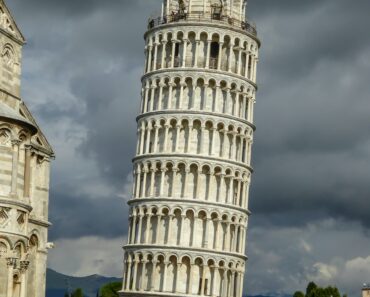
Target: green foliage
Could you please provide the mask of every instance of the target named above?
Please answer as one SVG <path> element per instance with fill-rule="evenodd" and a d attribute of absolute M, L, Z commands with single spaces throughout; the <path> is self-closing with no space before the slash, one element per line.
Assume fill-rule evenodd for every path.
<path fill-rule="evenodd" d="M 305 297 L 305 294 L 301 291 L 296 291 L 293 296 L 294 297 Z"/>
<path fill-rule="evenodd" d="M 72 294 L 72 297 L 84 297 L 82 289 L 78 288 L 80 289 L 76 289 Z"/>
<path fill-rule="evenodd" d="M 324 288 L 317 287 L 317 288 L 312 290 L 309 295 L 305 296 L 308 297 L 341 297 L 341 295 L 336 287 L 329 287 L 331 286 Z"/>
<path fill-rule="evenodd" d="M 332 286 L 326 287 L 318 287 L 314 282 L 310 282 L 307 287 L 306 290 L 306 295 L 302 292 L 298 291 L 294 293 L 293 297 L 341 297 L 341 295 L 339 291 L 336 287 L 330 287 Z M 347 297 L 347 295 L 343 295 L 343 297 Z"/>
<path fill-rule="evenodd" d="M 317 286 L 314 282 L 310 282 L 307 287 L 306 290 L 306 295 L 307 297 L 311 295 L 317 288 Z"/>
<path fill-rule="evenodd" d="M 117 297 L 119 296 L 118 293 L 122 288 L 122 282 L 111 282 L 113 283 L 109 283 L 102 287 L 100 291 L 100 297 Z"/>

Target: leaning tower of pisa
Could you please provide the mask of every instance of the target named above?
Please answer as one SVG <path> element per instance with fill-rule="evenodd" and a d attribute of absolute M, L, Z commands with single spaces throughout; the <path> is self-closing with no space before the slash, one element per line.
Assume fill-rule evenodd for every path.
<path fill-rule="evenodd" d="M 186 296 L 190 295 L 232 297 L 241 297 L 247 258 L 245 254 L 246 234 L 249 212 L 248 207 L 249 189 L 251 178 L 251 151 L 254 129 L 253 116 L 256 88 L 256 69 L 260 44 L 255 28 L 246 19 L 246 0 L 164 0 L 160 17 L 149 20 L 148 30 L 145 34 L 146 54 L 145 72 L 142 78 L 142 95 L 141 114 L 137 117 L 138 127 L 137 154 L 133 160 L 134 170 L 133 196 L 129 203 L 130 209 L 128 242 L 124 249 L 124 280 L 121 296 Z"/>

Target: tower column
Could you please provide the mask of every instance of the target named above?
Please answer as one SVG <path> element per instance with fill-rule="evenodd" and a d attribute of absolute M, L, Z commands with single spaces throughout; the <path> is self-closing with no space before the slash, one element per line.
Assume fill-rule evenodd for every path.
<path fill-rule="evenodd" d="M 242 297 L 243 295 L 244 278 L 244 274 L 242 271 L 240 274 L 240 286 L 239 293 L 238 297 Z"/>
<path fill-rule="evenodd" d="M 170 82 L 169 85 L 169 93 L 168 98 L 167 109 L 171 109 L 172 107 L 172 101 L 173 93 L 173 89 L 176 85 L 172 82 Z"/>
<path fill-rule="evenodd" d="M 180 137 L 181 125 L 179 124 L 177 125 L 176 126 L 176 133 L 175 148 L 175 152 L 179 152 L 179 145 Z"/>
<path fill-rule="evenodd" d="M 213 112 L 222 112 L 222 105 L 220 108 L 220 104 L 222 104 L 221 98 L 222 92 L 221 87 L 218 83 L 216 86 L 216 95 L 214 101 L 215 101 L 213 105 Z"/>
<path fill-rule="evenodd" d="M 159 242 L 159 234 L 160 230 L 161 218 L 162 217 L 161 214 L 158 213 L 157 216 L 157 222 L 156 231 L 155 244 L 158 244 Z"/>
<path fill-rule="evenodd" d="M 235 44 L 231 43 L 229 45 L 229 51 L 228 66 L 228 72 L 232 72 L 233 58 L 233 53 L 234 55 L 233 51 L 234 45 Z"/>
<path fill-rule="evenodd" d="M 181 247 L 183 243 L 184 227 L 186 216 L 187 215 L 183 214 L 181 216 L 181 226 L 180 228 L 181 232 L 180 230 L 179 243 L 178 243 Z"/>
<path fill-rule="evenodd" d="M 228 199 L 227 203 L 228 203 L 232 204 L 233 200 L 234 186 L 234 178 L 233 176 L 229 176 L 229 190 Z"/>
<path fill-rule="evenodd" d="M 211 46 L 212 40 L 207 40 L 207 47 L 206 62 L 205 68 L 208 69 L 209 69 L 210 62 Z"/>
<path fill-rule="evenodd" d="M 147 262 L 146 260 L 142 260 L 141 262 L 142 266 L 141 277 L 141 282 L 140 286 L 139 291 L 144 291 L 144 286 L 146 267 Z"/>
<path fill-rule="evenodd" d="M 147 128 L 147 137 L 146 146 L 145 153 L 148 153 L 146 154 L 150 153 L 150 141 L 152 128 L 150 123 L 149 126 Z"/>
<path fill-rule="evenodd" d="M 154 162 L 151 166 L 150 173 L 151 171 L 151 176 L 150 193 L 150 197 L 154 197 L 154 192 L 155 188 L 154 190 L 155 179 L 156 167 L 155 169 L 155 164 Z"/>
<path fill-rule="evenodd" d="M 222 229 L 221 230 L 222 226 L 222 224 L 221 226 L 222 221 L 223 220 L 219 219 L 215 222 L 217 222 L 216 229 L 216 235 L 215 248 L 216 250 L 220 250 L 220 242 L 221 244 L 220 236 Z"/>
<path fill-rule="evenodd" d="M 225 174 L 221 173 L 220 176 L 220 182 L 219 191 L 219 195 L 221 198 L 224 193 L 225 182 Z M 223 201 L 217 201 L 220 202 L 225 202 Z M 225 197 L 226 198 L 226 194 Z M 224 200 L 226 201 L 226 199 Z"/>
<path fill-rule="evenodd" d="M 156 267 L 158 263 L 158 262 L 153 260 L 152 263 L 152 268 L 151 279 L 150 288 L 150 292 L 155 292 L 155 287 L 153 286 L 157 283 L 156 274 L 157 276 L 156 271 Z"/>
<path fill-rule="evenodd" d="M 148 244 L 149 242 L 150 229 L 151 223 L 152 214 L 147 214 L 147 222 L 146 227 L 145 240 L 145 244 Z"/>
<path fill-rule="evenodd" d="M 224 126 L 224 129 L 219 132 L 223 133 L 222 150 L 222 158 L 227 158 L 228 156 L 226 155 L 226 151 L 227 147 L 226 147 L 228 139 L 227 132 L 226 128 Z"/>
<path fill-rule="evenodd" d="M 167 290 L 167 270 L 168 266 L 170 263 L 166 261 L 164 263 L 164 268 L 163 277 L 164 275 L 163 282 L 163 292 L 166 292 Z"/>
<path fill-rule="evenodd" d="M 144 171 L 143 181 L 142 194 L 139 196 L 146 197 L 147 193 L 146 185 L 147 179 L 148 168 L 146 167 L 144 167 L 143 173 Z"/>
<path fill-rule="evenodd" d="M 256 82 L 257 78 L 257 68 L 258 58 L 255 59 L 254 68 L 253 81 Z"/>
<path fill-rule="evenodd" d="M 210 220 L 211 219 L 207 218 L 205 220 L 205 230 L 204 241 L 203 248 L 208 248 L 208 237 L 210 224 Z"/>
<path fill-rule="evenodd" d="M 135 198 L 139 198 L 140 194 L 141 178 L 141 170 L 139 165 L 136 172 L 136 186 L 134 196 Z"/>
<path fill-rule="evenodd" d="M 133 280 L 133 284 L 132 289 L 133 291 L 137 291 L 137 280 L 138 268 L 139 260 L 135 259 L 134 258 L 134 263 Z"/>
<path fill-rule="evenodd" d="M 182 65 L 183 68 L 186 67 L 186 63 L 187 47 L 188 41 L 187 39 L 183 39 L 183 50 Z"/>
<path fill-rule="evenodd" d="M 201 110 L 205 110 L 209 109 L 207 107 L 209 99 L 208 92 L 209 85 L 206 81 L 203 86 L 204 91 L 204 95 L 202 104 L 201 105 Z M 212 108 L 213 103 L 211 100 L 210 104 L 211 102 L 211 110 Z"/>
<path fill-rule="evenodd" d="M 247 51 L 246 58 L 246 63 L 245 74 L 245 78 L 249 79 L 249 71 L 250 63 L 249 65 L 250 61 L 250 53 L 251 52 Z"/>
<path fill-rule="evenodd" d="M 145 92 L 144 101 L 143 108 L 143 112 L 147 112 L 148 110 L 148 106 L 149 90 L 150 90 L 149 86 L 145 86 Z"/>
<path fill-rule="evenodd" d="M 169 215 L 168 216 L 168 234 L 166 243 L 168 244 L 172 244 L 173 243 L 171 239 L 172 239 L 171 235 L 172 233 L 172 222 L 174 217 L 175 216 L 171 214 Z"/>
<path fill-rule="evenodd" d="M 131 267 L 132 263 L 130 259 L 127 261 L 128 265 L 127 278 L 125 281 L 126 281 L 126 285 L 125 287 L 126 291 L 130 291 L 131 290 L 130 286 L 131 278 L 131 273 L 132 265 Z"/>
<path fill-rule="evenodd" d="M 7 258 L 8 275 L 7 292 L 7 297 L 13 297 L 13 280 L 14 268 L 16 264 L 16 258 Z"/>
<path fill-rule="evenodd" d="M 166 68 L 165 59 L 166 54 L 166 50 L 167 40 L 162 40 L 162 50 L 161 63 L 161 67 L 162 69 Z"/>
<path fill-rule="evenodd" d="M 160 45 L 156 42 L 154 45 L 154 54 L 153 69 L 152 67 L 153 71 L 157 70 L 157 66 L 158 50 L 158 45 Z"/>
<path fill-rule="evenodd" d="M 248 102 L 247 95 L 245 94 L 243 94 L 243 105 L 242 110 L 241 117 L 247 120 L 248 118 L 248 114 L 247 116 L 248 110 Z"/>
<path fill-rule="evenodd" d="M 167 170 L 167 168 L 165 167 L 161 167 L 161 177 L 160 192 L 160 196 L 163 196 L 164 194 L 164 188 L 165 174 Z"/>
<path fill-rule="evenodd" d="M 194 264 L 192 263 L 190 263 L 189 279 L 189 287 L 187 293 L 187 294 L 191 295 L 192 294 L 193 280 L 193 276 Z"/>
<path fill-rule="evenodd" d="M 25 157 L 24 176 L 24 198 L 28 199 L 30 198 L 30 194 L 31 170 L 31 147 L 29 146 L 25 146 Z"/>
<path fill-rule="evenodd" d="M 171 61 L 171 68 L 174 68 L 175 66 L 175 54 L 176 44 L 176 40 L 173 39 L 172 42 L 172 46 Z"/>
<path fill-rule="evenodd" d="M 180 90 L 179 105 L 179 109 L 182 109 L 183 107 L 183 100 L 184 92 L 184 88 L 187 86 L 185 82 L 181 82 L 180 85 Z"/>
<path fill-rule="evenodd" d="M 152 57 L 152 49 L 153 49 L 152 45 L 149 45 L 148 48 L 148 58 L 147 69 L 147 73 L 151 71 Z"/>
<path fill-rule="evenodd" d="M 138 236 L 136 238 L 136 244 L 140 244 L 141 242 L 142 225 L 142 220 L 143 216 L 144 215 L 140 214 L 137 216 L 139 217 L 139 221 Z"/>
<path fill-rule="evenodd" d="M 212 127 L 211 130 L 211 140 L 212 142 L 210 146 L 210 156 L 213 156 L 214 155 L 215 143 L 215 132 L 218 130 L 214 127 Z"/>
<path fill-rule="evenodd" d="M 164 152 L 168 152 L 168 137 L 170 125 L 166 124 L 165 125 L 165 132 L 164 147 Z"/>
<path fill-rule="evenodd" d="M 12 140 L 12 147 L 13 151 L 12 162 L 12 167 L 11 186 L 11 191 L 10 196 L 15 197 L 18 195 L 17 191 L 18 171 L 19 152 L 20 140 Z"/>
<path fill-rule="evenodd" d="M 201 286 L 201 294 L 199 295 L 204 296 L 205 294 L 204 295 L 205 287 L 205 279 L 206 265 L 204 262 L 202 266 L 202 271 Z"/>
<path fill-rule="evenodd" d="M 242 51 L 240 47 L 238 50 L 238 65 L 237 74 L 240 75 L 241 75 L 242 63 Z"/>
<path fill-rule="evenodd" d="M 196 42 L 195 54 L 194 61 L 194 67 L 198 67 L 198 54 L 199 50 L 200 40 L 197 39 Z"/>
<path fill-rule="evenodd" d="M 165 86 L 163 82 L 160 82 L 159 85 L 159 90 L 158 105 L 157 110 L 162 110 L 162 105 L 163 93 L 163 89 Z"/>
<path fill-rule="evenodd" d="M 153 85 L 151 87 L 151 93 L 150 106 L 150 110 L 149 110 L 150 112 L 154 111 L 154 106 L 155 94 L 157 87 L 154 83 L 153 81 Z"/>
<path fill-rule="evenodd" d="M 219 70 L 220 72 L 221 68 L 222 60 L 222 56 L 223 44 L 224 44 L 223 42 L 219 42 L 219 52 L 217 64 L 217 70 Z"/>
<path fill-rule="evenodd" d="M 136 226 L 137 218 L 136 214 L 133 214 L 132 217 L 132 231 L 131 235 L 130 244 L 135 244 L 136 240 Z"/>
<path fill-rule="evenodd" d="M 240 206 L 242 206 L 241 199 L 241 185 L 242 181 L 241 178 L 238 178 L 237 181 L 237 195 L 236 204 Z"/>
<path fill-rule="evenodd" d="M 185 168 L 185 172 L 184 185 L 184 189 L 183 198 L 189 197 L 188 196 L 188 179 L 190 172 L 190 168 Z"/>
<path fill-rule="evenodd" d="M 156 122 L 155 129 L 154 145 L 154 153 L 158 153 L 158 145 L 159 129 L 161 128 L 159 124 L 157 123 Z"/>

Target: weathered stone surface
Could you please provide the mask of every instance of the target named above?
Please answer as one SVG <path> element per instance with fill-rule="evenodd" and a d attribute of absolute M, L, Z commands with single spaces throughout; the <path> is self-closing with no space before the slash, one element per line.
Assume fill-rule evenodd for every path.
<path fill-rule="evenodd" d="M 4 2 L 0 0 L 0 297 L 45 297 L 45 278 L 48 243 L 48 231 L 49 175 L 50 160 L 54 153 L 20 96 L 21 56 L 24 39 Z"/>

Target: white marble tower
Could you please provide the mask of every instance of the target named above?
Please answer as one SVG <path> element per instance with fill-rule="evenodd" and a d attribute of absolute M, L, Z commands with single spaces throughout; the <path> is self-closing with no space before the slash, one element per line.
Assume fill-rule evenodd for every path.
<path fill-rule="evenodd" d="M 46 263 L 48 250 L 51 246 L 48 242 L 48 228 L 50 224 L 48 220 L 49 188 L 49 179 L 50 161 L 54 155 L 52 149 L 29 111 L 20 94 L 22 55 L 22 50 L 25 40 L 3 0 L 0 0 L 0 297 L 45 297 Z"/>
<path fill-rule="evenodd" d="M 253 123 L 259 42 L 255 28 L 245 19 L 246 1 L 238 0 L 165 0 L 162 7 L 162 15 L 156 19 L 150 19 L 146 35 L 146 59 L 145 72 L 142 78 L 142 95 L 141 114 L 137 117 L 138 127 L 137 155 L 134 159 L 134 175 L 133 198 L 129 201 L 130 211 L 128 243 L 124 248 L 124 281 L 121 296 L 206 296 L 241 297 L 243 292 L 243 282 L 247 258 L 245 254 L 246 234 L 249 213 L 248 209 L 249 187 L 251 179 L 251 149 L 255 127 Z"/>

